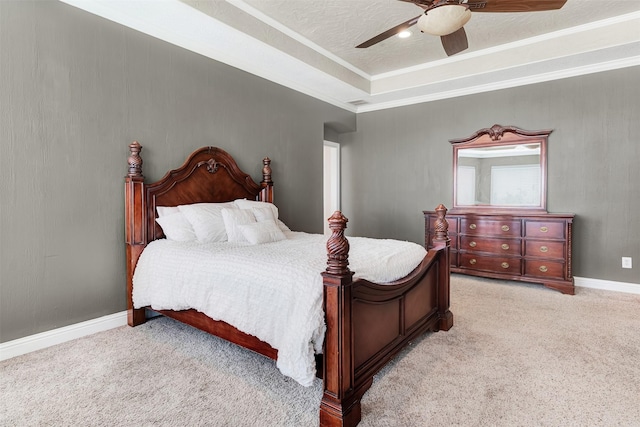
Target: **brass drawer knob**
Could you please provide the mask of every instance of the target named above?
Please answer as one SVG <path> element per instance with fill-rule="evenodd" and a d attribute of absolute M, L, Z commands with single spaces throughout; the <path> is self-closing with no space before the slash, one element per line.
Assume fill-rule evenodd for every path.
<path fill-rule="evenodd" d="M 473 259 L 470 259 L 469 263 L 472 265 L 474 265 L 478 262 L 477 261 L 475 258 L 471 258 Z"/>
<path fill-rule="evenodd" d="M 548 268 L 545 266 L 543 265 L 539 267 L 539 269 L 542 273 L 543 271 L 543 273 L 548 271 Z"/>
<path fill-rule="evenodd" d="M 503 250 L 507 250 L 509 249 L 509 245 L 505 243 L 506 244 L 502 244 L 501 247 Z"/>
<path fill-rule="evenodd" d="M 509 268 L 509 264 L 506 262 L 502 262 L 501 265 L 502 268 L 507 269 Z"/>
<path fill-rule="evenodd" d="M 540 232 L 544 233 L 548 232 L 548 227 L 544 226 L 543 226 L 541 227 L 540 228 Z"/>
<path fill-rule="evenodd" d="M 471 246 L 472 248 L 477 246 L 477 243 L 475 241 L 471 241 L 469 244 L 470 248 Z"/>
<path fill-rule="evenodd" d="M 475 230 L 477 227 L 478 226 L 474 223 L 473 223 L 469 225 L 469 228 L 473 230 Z"/>
<path fill-rule="evenodd" d="M 548 247 L 546 246 L 541 246 L 540 249 L 541 252 L 548 252 Z"/>
<path fill-rule="evenodd" d="M 510 230 L 510 227 L 508 225 L 504 225 L 501 227 L 502 231 L 506 231 L 505 232 Z"/>

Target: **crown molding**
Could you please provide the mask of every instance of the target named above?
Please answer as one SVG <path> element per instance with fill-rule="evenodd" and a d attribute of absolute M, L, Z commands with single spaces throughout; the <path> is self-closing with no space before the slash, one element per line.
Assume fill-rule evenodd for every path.
<path fill-rule="evenodd" d="M 619 47 L 623 45 L 636 46 L 640 43 L 640 12 L 628 14 L 535 37 L 476 52 L 458 55 L 431 63 L 371 76 L 275 21 L 241 0 L 225 0 L 240 13 L 246 13 L 298 43 L 312 50 L 317 58 L 324 58 L 323 71 L 265 42 L 255 38 L 178 0 L 130 1 L 95 0 L 59 0 L 65 3 L 175 45 L 273 82 L 346 110 L 357 113 L 392 108 L 497 90 L 638 65 L 638 54 L 628 49 L 621 56 Z M 573 52 L 568 42 L 585 44 Z M 578 59 L 575 63 L 568 61 L 561 62 L 563 58 Z M 527 55 L 517 54 L 523 49 L 527 49 Z"/>

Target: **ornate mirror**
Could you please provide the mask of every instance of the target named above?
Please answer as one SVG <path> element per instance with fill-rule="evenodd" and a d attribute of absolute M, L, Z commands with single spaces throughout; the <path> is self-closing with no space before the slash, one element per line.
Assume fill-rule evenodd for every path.
<path fill-rule="evenodd" d="M 504 127 L 496 124 L 490 128 L 481 129 L 467 138 L 450 140 L 453 147 L 453 177 L 454 185 L 453 194 L 454 198 L 452 210 L 471 212 L 502 212 L 525 211 L 546 212 L 546 157 L 548 136 L 553 130 L 528 131 L 511 126 Z"/>

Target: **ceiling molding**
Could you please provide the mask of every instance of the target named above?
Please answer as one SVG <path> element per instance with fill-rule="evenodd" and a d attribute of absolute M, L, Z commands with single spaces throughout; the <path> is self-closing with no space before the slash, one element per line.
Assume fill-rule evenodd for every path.
<path fill-rule="evenodd" d="M 314 50 L 334 62 L 371 81 L 372 76 L 339 57 L 335 55 L 318 45 L 266 15 L 248 4 L 242 0 L 225 0 L 230 4 L 258 19 L 271 27 L 276 29 L 302 44 Z"/>
<path fill-rule="evenodd" d="M 357 108 L 343 99 L 356 99 L 367 95 L 367 92 L 356 88 L 326 73 L 321 72 L 305 63 L 267 44 L 249 36 L 177 0 L 130 1 L 93 0 L 60 0 L 60 1 L 143 33 L 239 69 L 355 113 Z M 276 68 L 270 64 L 277 64 Z"/>
<path fill-rule="evenodd" d="M 447 90 L 443 90 L 430 94 L 411 97 L 409 96 L 399 99 L 391 101 L 382 101 L 371 105 L 363 104 L 357 108 L 357 113 L 375 111 L 447 99 L 528 85 L 578 76 L 640 65 L 640 54 L 639 56 L 620 59 L 602 63 L 593 64 L 543 73 L 538 73 L 531 76 L 500 80 L 489 83 L 478 84 L 471 86 L 458 89 Z"/>
<path fill-rule="evenodd" d="M 371 76 L 372 81 L 385 79 L 418 71 L 422 71 L 478 57 L 488 57 L 494 54 L 514 49 L 524 48 L 534 44 L 545 42 L 556 42 L 558 39 L 569 35 L 580 34 L 613 26 L 617 24 L 629 23 L 630 21 L 634 25 L 640 24 L 640 12 L 636 12 L 602 20 L 533 37 L 481 50 L 458 55 L 443 59 L 375 75 Z"/>
<path fill-rule="evenodd" d="M 317 56 L 312 60 L 303 60 L 301 54 L 293 55 L 207 14 L 184 2 L 176 0 L 135 1 L 93 0 L 59 0 L 65 3 L 175 45 L 271 81 L 352 112 L 364 112 L 439 100 L 615 69 L 640 65 L 640 12 L 623 15 L 469 53 L 376 75 L 370 75 L 326 50 L 240 0 L 226 0 L 226 14 L 250 14 L 254 23 L 267 26 L 286 39 L 288 45 L 298 45 Z"/>

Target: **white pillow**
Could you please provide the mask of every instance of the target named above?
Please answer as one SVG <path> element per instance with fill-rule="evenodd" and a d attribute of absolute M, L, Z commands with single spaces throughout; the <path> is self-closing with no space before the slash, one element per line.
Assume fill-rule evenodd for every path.
<path fill-rule="evenodd" d="M 275 221 L 271 220 L 258 222 L 238 226 L 238 227 L 246 240 L 253 245 L 278 241 L 286 239 L 286 237 Z"/>
<path fill-rule="evenodd" d="M 227 240 L 227 235 L 224 222 L 221 213 L 222 209 L 232 209 L 236 206 L 231 202 L 225 203 L 203 203 L 178 206 L 179 210 L 186 218 L 193 228 L 198 241 L 203 242 L 222 242 Z"/>
<path fill-rule="evenodd" d="M 247 240 L 244 236 L 239 227 L 243 225 L 254 223 L 257 222 L 251 210 L 239 209 L 235 209 L 222 209 L 221 213 L 229 243 L 230 242 L 247 242 Z"/>
<path fill-rule="evenodd" d="M 236 199 L 234 202 L 237 207 L 241 209 L 263 208 L 267 207 L 271 208 L 274 217 L 278 220 L 278 209 L 275 205 L 271 203 L 252 200 L 242 199 Z"/>
<path fill-rule="evenodd" d="M 159 217 L 167 216 L 170 215 L 175 214 L 180 212 L 178 207 L 176 206 L 156 206 L 156 209 Z"/>
<path fill-rule="evenodd" d="M 283 232 L 287 231 L 291 231 L 289 227 L 283 222 L 276 217 L 274 217 L 273 209 L 269 207 L 264 207 L 258 208 L 254 207 L 252 210 L 257 222 L 270 221 L 274 221 Z"/>
<path fill-rule="evenodd" d="M 278 219 L 277 222 L 277 224 L 282 231 L 285 232 L 290 232 L 291 230 L 284 222 Z"/>
<path fill-rule="evenodd" d="M 272 209 L 271 208 L 267 206 L 268 207 L 254 207 L 251 209 L 255 217 L 257 222 L 269 221 L 269 220 L 273 221 L 277 221 L 277 217 L 274 217 L 274 213 Z"/>
<path fill-rule="evenodd" d="M 161 227 L 167 239 L 177 241 L 195 241 L 197 238 L 193 228 L 186 218 L 182 213 L 178 212 L 174 214 L 162 216 L 156 219 L 156 221 Z"/>

